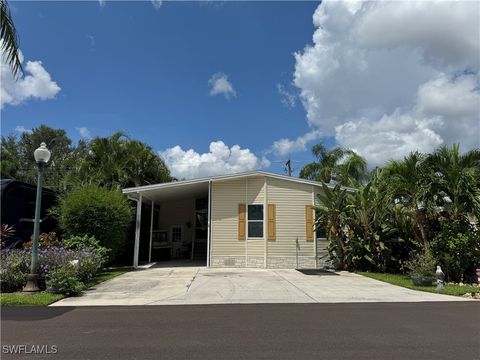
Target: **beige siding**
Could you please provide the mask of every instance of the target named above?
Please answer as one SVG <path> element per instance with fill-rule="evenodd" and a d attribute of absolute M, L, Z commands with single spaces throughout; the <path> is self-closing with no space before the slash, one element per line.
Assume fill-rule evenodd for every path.
<path fill-rule="evenodd" d="M 238 255 L 246 255 L 245 245 L 246 241 L 238 240 L 238 204 L 245 203 L 246 194 L 245 191 L 245 178 L 238 180 L 232 180 L 212 183 L 211 206 L 211 256 Z"/>
<path fill-rule="evenodd" d="M 264 256 L 264 240 L 238 240 L 238 205 L 242 203 L 247 205 L 250 204 L 263 204 L 264 198 L 264 177 L 256 177 L 236 180 L 212 182 L 212 211 L 211 218 L 212 222 L 211 243 L 211 256 Z"/>
<path fill-rule="evenodd" d="M 265 243 L 263 239 L 256 239 L 254 240 L 246 240 L 248 241 L 247 246 L 248 256 L 262 256 L 264 255 Z"/>
<path fill-rule="evenodd" d="M 264 190 L 263 192 L 264 184 L 264 177 L 251 177 L 253 178 L 248 178 L 246 179 L 248 192 L 247 201 L 248 204 L 263 204 L 264 198 Z"/>
<path fill-rule="evenodd" d="M 296 240 L 298 237 L 298 256 L 314 256 L 314 241 L 306 241 L 306 232 L 305 205 L 312 205 L 312 186 L 303 184 L 296 183 L 286 180 L 268 178 L 268 203 L 276 204 L 276 241 L 268 241 L 268 256 L 296 256 Z"/>

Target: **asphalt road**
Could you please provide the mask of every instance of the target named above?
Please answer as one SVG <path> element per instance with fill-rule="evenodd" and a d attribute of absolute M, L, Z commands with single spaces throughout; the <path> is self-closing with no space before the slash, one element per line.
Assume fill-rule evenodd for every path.
<path fill-rule="evenodd" d="M 105 359 L 339 359 L 480 359 L 480 302 L 434 303 L 425 303 L 297 304 L 211 305 L 121 307 L 1 308 L 2 359 Z M 7 354 L 5 346 L 22 345 L 44 345 L 57 347 L 58 353 L 40 356 Z"/>

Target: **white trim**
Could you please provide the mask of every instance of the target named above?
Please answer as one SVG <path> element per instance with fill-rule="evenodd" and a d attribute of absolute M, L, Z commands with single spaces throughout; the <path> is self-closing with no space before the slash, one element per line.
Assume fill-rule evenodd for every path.
<path fill-rule="evenodd" d="M 183 243 L 185 236 L 184 225 L 182 224 L 174 224 L 169 226 L 168 231 L 168 235 L 170 240 L 171 246 L 171 254 L 173 258 L 177 258 L 177 251 L 182 248 Z M 180 229 L 181 237 L 179 241 L 173 241 L 173 229 L 175 228 Z"/>
<path fill-rule="evenodd" d="M 260 240 L 264 239 L 265 233 L 265 209 L 264 204 L 254 203 L 250 203 L 252 204 L 246 204 L 246 240 Z M 248 226 L 249 222 L 258 222 L 258 223 L 262 222 L 262 237 L 250 237 L 249 234 L 249 228 Z M 248 215 L 248 207 L 250 206 L 262 206 L 262 220 L 249 220 Z"/>
<path fill-rule="evenodd" d="M 323 184 L 330 188 L 334 188 L 334 185 L 324 183 L 310 180 L 293 177 L 262 171 L 250 171 L 252 172 L 247 172 L 225 175 L 216 176 L 180 181 L 148 185 L 145 186 L 126 188 L 121 191 L 125 194 L 132 193 L 137 193 L 141 191 L 145 191 L 182 186 L 205 183 L 216 181 L 221 181 L 258 176 L 263 176 L 305 184 L 317 186 L 321 187 Z M 342 188 L 353 192 L 357 190 L 349 187 L 342 186 Z"/>
<path fill-rule="evenodd" d="M 136 218 L 135 237 L 133 266 L 135 270 L 136 269 L 138 268 L 139 254 L 140 230 L 141 232 L 141 219 L 142 197 L 142 193 L 139 193 L 139 197 L 137 201 Z"/>
<path fill-rule="evenodd" d="M 149 249 L 148 262 L 151 263 L 152 248 L 153 230 L 154 209 L 154 202 L 152 199 L 151 204 L 151 217 L 150 230 L 149 245 Z"/>
<path fill-rule="evenodd" d="M 174 242 L 173 239 L 173 229 L 176 228 L 180 228 L 181 232 L 181 238 L 179 242 L 182 243 L 184 239 L 184 225 L 182 224 L 173 224 L 175 225 L 170 225 L 169 228 L 170 242 L 172 243 L 172 247 Z"/>

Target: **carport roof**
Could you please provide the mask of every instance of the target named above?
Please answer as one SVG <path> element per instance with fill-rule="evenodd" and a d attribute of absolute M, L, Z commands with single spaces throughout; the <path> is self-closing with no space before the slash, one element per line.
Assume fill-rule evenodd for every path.
<path fill-rule="evenodd" d="M 147 197 L 156 200 L 165 200 L 166 198 L 175 197 L 179 195 L 183 197 L 190 196 L 194 196 L 208 192 L 208 182 L 217 182 L 248 177 L 263 176 L 274 178 L 321 187 L 324 183 L 310 180 L 277 174 L 258 170 L 259 171 L 254 171 L 208 177 L 186 180 L 155 184 L 136 187 L 126 188 L 121 191 L 125 194 L 137 194 L 141 193 Z M 353 188 L 341 187 L 349 191 L 355 191 Z M 331 184 L 325 184 L 328 187 L 332 188 L 335 186 Z"/>

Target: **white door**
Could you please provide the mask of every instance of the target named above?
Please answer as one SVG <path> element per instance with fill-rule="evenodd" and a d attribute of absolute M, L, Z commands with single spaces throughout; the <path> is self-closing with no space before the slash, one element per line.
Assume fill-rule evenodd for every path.
<path fill-rule="evenodd" d="M 184 236 L 183 225 L 174 225 L 170 227 L 170 237 L 172 245 L 172 257 L 175 258 L 180 258 L 185 254 L 182 254 L 183 248 L 183 238 Z"/>

